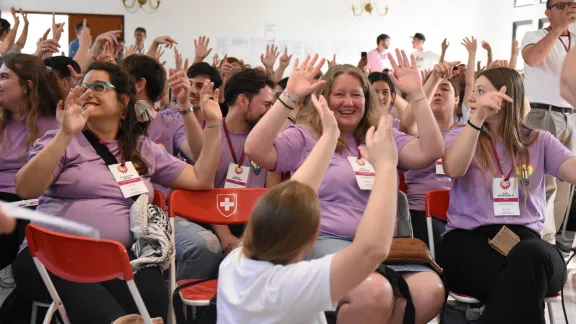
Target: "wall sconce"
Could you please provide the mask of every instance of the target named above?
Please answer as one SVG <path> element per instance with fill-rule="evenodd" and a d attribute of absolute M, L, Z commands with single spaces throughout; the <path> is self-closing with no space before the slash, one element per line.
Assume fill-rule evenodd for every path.
<path fill-rule="evenodd" d="M 152 13 L 158 9 L 160 4 L 160 0 L 122 0 L 123 4 L 124 7 L 130 12 L 135 12 L 139 10 L 140 9 L 148 13 Z M 149 7 L 149 9 L 145 8 Z"/>
<path fill-rule="evenodd" d="M 389 10 L 388 4 L 382 9 L 379 0 L 372 1 L 370 0 L 360 0 L 360 3 L 357 5 L 353 3 L 352 8 L 353 15 L 358 18 L 367 18 L 373 15 L 373 13 L 375 17 L 383 17 L 387 15 Z"/>

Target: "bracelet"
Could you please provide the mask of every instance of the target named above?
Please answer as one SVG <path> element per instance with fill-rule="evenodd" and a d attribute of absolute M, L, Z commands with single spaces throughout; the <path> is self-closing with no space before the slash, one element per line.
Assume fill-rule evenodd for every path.
<path fill-rule="evenodd" d="M 414 101 L 411 102 L 413 103 L 417 103 L 423 100 L 427 99 L 427 98 L 425 95 L 424 97 L 418 100 Z"/>
<path fill-rule="evenodd" d="M 470 126 L 474 129 L 478 131 L 482 131 L 483 127 L 483 123 L 480 127 L 478 127 L 473 124 L 472 124 L 470 120 L 469 121 L 468 119 L 467 124 Z"/>
<path fill-rule="evenodd" d="M 286 96 L 291 101 L 295 104 L 298 104 L 298 100 L 297 100 L 292 96 L 285 91 L 281 93 Z"/>
<path fill-rule="evenodd" d="M 221 126 L 221 124 L 217 124 L 219 125 L 207 125 L 206 128 L 217 128 Z"/>
<path fill-rule="evenodd" d="M 278 101 L 282 103 L 285 107 L 291 110 L 295 110 L 293 109 L 295 108 L 288 105 L 282 100 L 281 100 L 279 95 L 278 94 L 277 99 Z"/>

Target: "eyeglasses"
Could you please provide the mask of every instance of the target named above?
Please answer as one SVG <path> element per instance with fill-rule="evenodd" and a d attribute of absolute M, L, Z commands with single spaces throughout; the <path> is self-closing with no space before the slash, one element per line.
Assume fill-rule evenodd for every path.
<path fill-rule="evenodd" d="M 576 5 L 576 2 L 572 1 L 568 2 L 560 2 L 550 6 L 548 9 L 551 9 L 555 7 L 560 10 L 563 10 L 568 6 Z"/>
<path fill-rule="evenodd" d="M 84 84 L 86 87 L 86 89 L 90 89 L 95 92 L 105 92 L 107 89 L 109 87 L 113 89 L 115 88 L 115 86 L 105 81 L 93 81 L 95 82 L 89 84 L 85 83 Z M 83 86 L 81 85 L 83 84 L 79 83 L 74 86 L 74 87 L 78 87 Z"/>

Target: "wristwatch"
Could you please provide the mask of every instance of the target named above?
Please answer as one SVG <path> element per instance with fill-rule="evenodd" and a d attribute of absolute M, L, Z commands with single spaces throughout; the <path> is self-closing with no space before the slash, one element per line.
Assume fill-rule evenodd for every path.
<path fill-rule="evenodd" d="M 179 110 L 179 113 L 183 116 L 195 111 L 197 109 L 193 106 L 188 107 L 190 108 L 184 109 Z"/>

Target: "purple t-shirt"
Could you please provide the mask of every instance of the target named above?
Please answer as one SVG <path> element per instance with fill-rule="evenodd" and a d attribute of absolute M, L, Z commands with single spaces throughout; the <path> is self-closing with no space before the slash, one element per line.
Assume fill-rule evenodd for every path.
<path fill-rule="evenodd" d="M 318 191 L 319 198 L 321 203 L 321 235 L 332 236 L 351 240 L 354 236 L 367 204 L 371 191 L 359 189 L 354 172 L 347 158 L 349 156 L 358 156 L 358 150 L 354 137 L 350 134 L 344 134 L 348 146 L 346 150 L 334 153 L 323 181 Z M 295 126 L 291 125 L 277 136 L 274 144 L 278 152 L 276 170 L 278 172 L 293 172 L 301 166 L 318 141 L 318 137 L 306 126 Z M 393 128 L 393 136 L 399 153 L 406 144 L 416 139 Z"/>
<path fill-rule="evenodd" d="M 176 119 L 182 119 L 182 115 L 177 111 L 173 111 L 170 107 L 167 107 L 167 108 L 163 110 L 158 114 L 161 115 L 169 117 Z"/>
<path fill-rule="evenodd" d="M 24 165 L 28 160 L 28 155 L 33 146 L 25 147 L 29 132 L 24 121 L 10 120 L 7 125 L 3 133 L 2 141 L 0 144 L 0 192 L 11 193 L 15 194 L 15 175 Z M 38 138 L 42 137 L 49 130 L 60 128 L 55 117 L 39 117 L 36 121 L 36 125 L 38 129 Z"/>
<path fill-rule="evenodd" d="M 420 170 L 408 170 L 404 173 L 405 179 L 405 183 L 407 186 L 407 196 L 409 204 L 409 208 L 413 210 L 425 211 L 425 197 L 428 192 L 434 190 L 449 190 L 451 187 L 451 179 L 445 175 L 440 175 L 436 173 L 436 165 L 435 163 L 424 169 Z M 446 137 L 449 132 L 449 130 L 441 130 L 442 137 Z"/>
<path fill-rule="evenodd" d="M 494 216 L 492 182 L 494 175 L 490 167 L 486 172 L 486 179 L 482 170 L 482 162 L 479 155 L 479 146 L 466 173 L 463 177 L 453 180 L 450 195 L 450 203 L 447 215 L 448 221 L 446 232 L 456 229 L 470 230 L 482 226 L 494 224 L 506 224 L 523 225 L 540 234 L 543 227 L 546 206 L 545 175 L 557 176 L 557 171 L 563 162 L 574 156 L 562 143 L 548 132 L 539 130 L 539 135 L 532 145 L 528 149 L 530 160 L 530 166 L 523 165 L 521 170 L 517 170 L 520 179 L 518 179 L 520 212 L 520 216 Z M 496 141 L 495 145 L 500 161 L 505 166 L 501 169 L 506 173 L 510 170 L 511 160 L 502 141 Z M 455 127 L 445 136 L 445 146 L 447 150 L 452 145 L 464 127 Z M 530 191 L 525 197 L 523 186 L 519 181 L 527 181 Z"/>
<path fill-rule="evenodd" d="M 70 143 L 53 173 L 55 180 L 40 199 L 37 210 L 43 212 L 79 222 L 99 229 L 102 238 L 118 241 L 126 246 L 132 243 L 129 225 L 129 213 L 133 200 L 129 198 L 124 198 L 118 185 L 105 163 L 92 147 L 83 134 L 79 132 Z M 152 182 L 165 186 L 176 178 L 184 169 L 186 163 L 169 154 L 158 145 L 154 143 L 147 137 L 141 137 L 137 146 L 140 153 L 149 166 L 149 172 L 141 177 L 149 191 L 148 195 L 151 203 L 153 199 L 153 191 Z M 30 160 L 55 137 L 59 130 L 54 130 L 46 133 L 34 147 L 30 155 Z M 105 144 L 118 161 L 122 160 L 117 141 L 105 141 Z"/>
<path fill-rule="evenodd" d="M 180 145 L 187 137 L 186 131 L 182 119 L 175 119 L 159 113 L 151 122 L 147 129 L 148 136 L 152 141 L 164 149 L 171 155 L 176 156 L 180 153 Z M 170 192 L 170 189 L 156 183 L 153 183 L 154 189 L 162 192 L 166 198 Z"/>
<path fill-rule="evenodd" d="M 234 162 L 227 140 L 224 130 L 224 127 L 221 127 L 221 152 L 218 166 L 215 177 L 214 184 L 214 188 L 224 188 L 226 178 L 228 171 L 229 165 Z M 250 167 L 250 171 L 247 184 L 247 188 L 265 188 L 267 171 L 250 160 L 248 156 L 245 156 L 241 165 Z M 234 133 L 230 131 L 229 133 L 232 145 L 237 159 L 240 159 L 248 133 Z M 225 120 L 222 121 L 224 124 Z"/>

